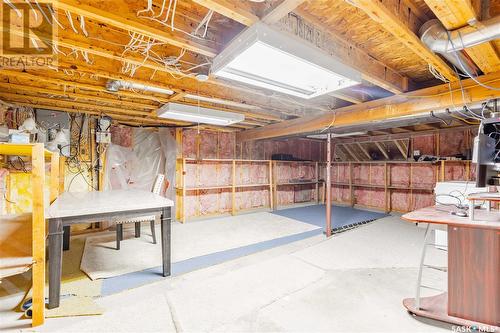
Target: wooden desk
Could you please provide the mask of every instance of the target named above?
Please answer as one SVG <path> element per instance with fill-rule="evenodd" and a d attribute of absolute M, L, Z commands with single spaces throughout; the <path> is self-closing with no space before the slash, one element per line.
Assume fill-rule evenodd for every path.
<path fill-rule="evenodd" d="M 48 208 L 45 214 L 49 224 L 49 308 L 59 307 L 62 266 L 63 234 L 63 228 L 75 224 L 105 221 L 116 222 L 131 218 L 161 214 L 161 232 L 163 276 L 169 276 L 171 272 L 171 209 L 173 201 L 147 191 L 131 190 L 114 190 L 112 191 L 95 192 L 64 193 Z"/>
<path fill-rule="evenodd" d="M 448 233 L 448 292 L 443 294 L 419 299 L 421 305 L 417 307 L 419 295 L 417 286 L 417 297 L 403 300 L 403 304 L 411 313 L 461 326 L 475 326 L 488 330 L 499 330 L 500 322 L 500 211 L 476 210 L 475 221 L 471 221 L 466 217 L 460 217 L 449 213 L 456 208 L 448 206 L 431 206 L 405 214 L 402 218 L 413 223 L 418 222 L 429 223 L 426 230 L 426 240 L 428 235 L 430 224 L 438 224 L 447 225 Z M 425 257 L 425 249 L 421 254 Z"/>

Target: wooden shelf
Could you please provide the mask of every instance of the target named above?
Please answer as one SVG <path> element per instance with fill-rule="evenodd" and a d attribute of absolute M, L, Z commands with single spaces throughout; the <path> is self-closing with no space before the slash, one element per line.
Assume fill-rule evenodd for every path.
<path fill-rule="evenodd" d="M 245 184 L 235 185 L 236 188 L 240 188 L 257 187 L 268 187 L 272 185 L 272 184 L 267 183 L 269 184 Z"/>
<path fill-rule="evenodd" d="M 282 183 L 276 183 L 277 186 L 294 185 L 307 185 L 316 184 L 319 182 L 317 181 L 309 181 L 305 182 L 298 182 Z"/>

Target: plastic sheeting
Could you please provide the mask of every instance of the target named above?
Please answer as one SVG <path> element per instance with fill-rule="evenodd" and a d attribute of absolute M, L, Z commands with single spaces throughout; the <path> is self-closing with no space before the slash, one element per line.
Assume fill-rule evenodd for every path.
<path fill-rule="evenodd" d="M 168 129 L 161 129 L 157 131 L 146 129 L 134 128 L 132 132 L 132 140 L 131 147 L 126 147 L 115 144 L 110 144 L 107 150 L 106 157 L 106 165 L 104 179 L 104 187 L 106 190 L 113 189 L 138 189 L 150 191 L 153 185 L 155 179 L 158 174 L 165 174 L 167 187 L 164 195 L 171 200 L 175 200 L 175 162 L 177 149 L 175 139 Z"/>

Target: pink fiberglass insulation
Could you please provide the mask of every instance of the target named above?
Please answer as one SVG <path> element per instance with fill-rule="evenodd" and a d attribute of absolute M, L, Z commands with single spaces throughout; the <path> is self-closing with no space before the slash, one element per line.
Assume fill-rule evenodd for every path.
<path fill-rule="evenodd" d="M 197 164 L 191 163 L 186 163 L 185 170 L 186 175 L 184 178 L 185 182 L 184 186 L 189 188 L 190 187 L 196 187 L 198 186 L 197 177 L 197 168 L 198 170 Z"/>
<path fill-rule="evenodd" d="M 413 164 L 412 167 L 412 180 L 411 178 L 412 187 L 417 188 L 425 188 L 427 189 L 435 187 L 436 169 L 435 165 L 427 164 Z"/>
<path fill-rule="evenodd" d="M 294 202 L 296 203 L 314 201 L 316 198 L 316 193 L 315 186 L 312 184 L 309 184 L 305 185 L 299 185 L 295 186 Z"/>
<path fill-rule="evenodd" d="M 231 132 L 221 132 L 219 133 L 219 137 L 218 148 L 219 158 L 224 159 L 231 159 L 235 158 L 234 152 L 235 146 L 235 133 Z"/>
<path fill-rule="evenodd" d="M 201 186 L 206 187 L 211 186 L 215 186 L 219 185 L 218 182 L 218 164 L 216 163 L 199 163 L 197 164 L 198 176 L 198 185 Z"/>
<path fill-rule="evenodd" d="M 432 135 L 428 135 L 416 136 L 413 139 L 413 150 L 419 150 L 421 155 L 434 155 L 435 153 L 435 149 L 436 145 L 435 136 L 431 134 Z"/>
<path fill-rule="evenodd" d="M 241 210 L 260 208 L 264 207 L 269 206 L 269 188 L 262 187 L 260 188 L 246 188 L 237 190 L 235 196 L 235 201 L 236 209 Z"/>
<path fill-rule="evenodd" d="M 370 206 L 373 207 L 383 210 L 385 207 L 385 191 L 382 189 L 370 189 L 371 194 L 370 195 Z"/>
<path fill-rule="evenodd" d="M 350 191 L 349 187 L 345 186 L 337 185 L 332 185 L 332 191 L 331 189 L 332 197 L 332 201 L 335 201 L 345 203 L 349 203 L 350 201 Z"/>
<path fill-rule="evenodd" d="M 355 204 L 357 204 L 365 206 L 369 206 L 370 204 L 370 192 L 368 189 L 362 188 L 355 188 L 354 190 Z"/>
<path fill-rule="evenodd" d="M 197 156 L 197 137 L 198 135 L 197 130 L 191 129 L 184 129 L 182 133 L 183 133 L 182 146 L 183 144 L 182 151 L 182 156 L 186 158 L 196 158 Z"/>
<path fill-rule="evenodd" d="M 219 166 L 219 171 L 217 175 L 218 179 L 218 185 L 232 185 L 232 163 L 220 163 Z"/>
<path fill-rule="evenodd" d="M 353 183 L 358 184 L 369 184 L 370 176 L 370 166 L 367 164 L 354 164 L 353 167 Z"/>
<path fill-rule="evenodd" d="M 277 192 L 277 199 L 278 205 L 282 205 L 293 204 L 294 202 L 294 186 L 292 185 L 287 185 L 283 186 L 279 186 Z"/>
<path fill-rule="evenodd" d="M 348 183 L 350 180 L 350 169 L 349 164 L 345 163 L 347 164 L 340 164 L 339 167 L 339 182 L 343 182 Z"/>
<path fill-rule="evenodd" d="M 434 205 L 435 203 L 435 198 L 433 193 L 431 193 L 424 191 L 413 191 L 412 196 L 412 207 L 410 207 L 410 210 L 414 210 Z"/>
<path fill-rule="evenodd" d="M 263 163 L 258 163 L 246 162 L 244 163 L 237 163 L 236 176 L 239 181 L 239 185 L 254 184 L 269 184 L 269 169 L 268 165 Z"/>
<path fill-rule="evenodd" d="M 391 203 L 391 207 L 393 211 L 406 212 L 410 210 L 410 200 L 409 192 L 402 190 L 392 190 L 390 195 Z"/>
<path fill-rule="evenodd" d="M 231 205 L 231 194 L 230 190 L 222 190 L 219 189 L 215 190 L 208 190 L 200 191 L 199 202 L 199 215 L 209 215 L 218 214 L 226 212 L 230 209 Z"/>
<path fill-rule="evenodd" d="M 393 186 L 408 187 L 410 184 L 409 173 L 410 164 L 390 164 L 389 167 L 390 175 L 389 180 L 390 178 L 390 185 Z"/>
<path fill-rule="evenodd" d="M 132 137 L 132 127 L 115 126 L 111 126 L 110 133 L 111 131 L 111 142 L 114 144 L 129 148 L 132 147 L 133 142 Z"/>
<path fill-rule="evenodd" d="M 459 162 L 445 162 L 445 181 L 461 180 L 465 180 L 467 176 L 466 173 L 466 168 L 464 164 Z"/>
<path fill-rule="evenodd" d="M 197 216 L 198 208 L 198 196 L 196 195 L 196 191 L 188 191 L 186 196 L 184 197 L 184 201 L 183 201 L 185 217 L 187 217 L 185 218 Z"/>
<path fill-rule="evenodd" d="M 466 148 L 468 147 L 468 143 L 465 142 L 465 131 L 447 131 L 440 133 L 439 137 L 440 147 L 440 151 L 439 156 L 453 156 L 459 154 L 464 153 Z"/>
<path fill-rule="evenodd" d="M 379 185 L 383 186 L 385 183 L 385 165 L 381 164 L 371 164 L 371 172 L 370 170 L 371 176 L 371 181 L 370 179 L 371 184 L 375 185 Z"/>
<path fill-rule="evenodd" d="M 209 131 L 204 131 L 201 136 L 200 141 L 200 158 L 209 159 L 218 158 L 217 154 L 218 144 L 218 134 L 217 132 Z"/>

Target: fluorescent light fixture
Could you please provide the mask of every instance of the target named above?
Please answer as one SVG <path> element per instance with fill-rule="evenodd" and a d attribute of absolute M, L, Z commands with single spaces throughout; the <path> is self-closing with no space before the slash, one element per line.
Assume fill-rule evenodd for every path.
<path fill-rule="evenodd" d="M 183 97 L 186 99 L 190 99 L 207 102 L 224 105 L 231 106 L 248 109 L 260 109 L 260 107 L 243 103 L 215 98 L 202 96 L 191 94 L 187 94 Z"/>
<path fill-rule="evenodd" d="M 331 137 L 334 138 L 344 137 L 353 136 L 365 135 L 368 133 L 365 131 L 361 131 L 357 132 L 339 133 L 331 133 Z M 314 135 L 310 135 L 306 136 L 309 138 L 318 139 L 327 139 L 327 134 L 312 134 Z"/>
<path fill-rule="evenodd" d="M 243 114 L 221 111 L 204 107 L 200 107 L 191 105 L 169 102 L 157 110 L 158 117 L 183 121 L 197 123 L 210 124 L 214 125 L 225 126 L 244 121 L 245 117 Z"/>
<path fill-rule="evenodd" d="M 336 59 L 295 36 L 282 32 L 263 23 L 258 22 L 245 30 L 233 39 L 229 44 L 214 60 L 212 68 L 213 73 L 217 76 L 307 99 L 322 95 L 337 90 L 352 86 L 361 82 L 361 73 L 345 65 Z"/>

